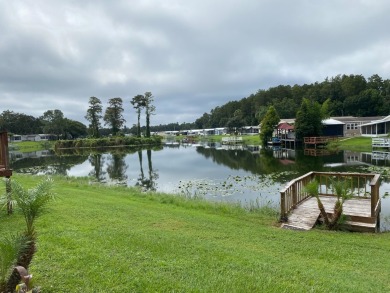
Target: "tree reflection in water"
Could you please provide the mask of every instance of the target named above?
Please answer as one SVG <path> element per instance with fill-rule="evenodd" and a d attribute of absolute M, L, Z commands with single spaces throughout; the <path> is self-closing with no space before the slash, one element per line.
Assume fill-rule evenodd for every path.
<path fill-rule="evenodd" d="M 98 182 L 104 182 L 105 180 L 105 176 L 106 172 L 103 171 L 104 161 L 105 161 L 103 155 L 100 153 L 94 153 L 89 156 L 89 161 L 93 169 L 90 171 L 89 176 L 95 177 Z"/>
<path fill-rule="evenodd" d="M 111 181 L 121 185 L 127 185 L 127 177 L 126 172 L 128 167 L 125 161 L 126 153 L 120 153 L 114 152 L 116 153 L 111 153 L 109 157 L 108 158 L 107 169 L 107 174 L 108 174 Z"/>
<path fill-rule="evenodd" d="M 156 191 L 157 189 L 157 183 L 156 181 L 159 177 L 157 172 L 158 171 L 153 169 L 152 160 L 152 153 L 150 149 L 147 150 L 148 168 L 148 178 L 145 177 L 143 169 L 143 155 L 142 150 L 138 150 L 138 155 L 140 167 L 140 172 L 139 176 L 135 185 L 140 187 L 145 191 Z"/>

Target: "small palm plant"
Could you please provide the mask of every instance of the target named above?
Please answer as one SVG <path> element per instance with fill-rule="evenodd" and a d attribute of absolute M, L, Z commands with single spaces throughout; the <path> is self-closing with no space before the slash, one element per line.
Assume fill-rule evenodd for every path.
<path fill-rule="evenodd" d="M 305 192 L 306 192 L 311 196 L 316 197 L 317 201 L 318 207 L 324 220 L 326 226 L 328 227 L 330 223 L 329 220 L 328 216 L 322 203 L 322 202 L 319 197 L 319 184 L 317 180 L 311 180 L 305 187 Z"/>
<path fill-rule="evenodd" d="M 35 220 L 42 212 L 47 203 L 55 196 L 52 194 L 53 181 L 49 178 L 38 183 L 36 187 L 31 189 L 26 189 L 17 182 L 15 181 L 12 182 L 12 196 L 16 203 L 18 209 L 20 209 L 24 217 L 26 224 L 26 228 L 25 235 L 28 240 L 28 245 L 19 255 L 17 263 L 18 265 L 28 269 L 29 265 L 36 250 L 36 235 L 34 226 Z"/>
<path fill-rule="evenodd" d="M 11 282 L 11 278 L 13 270 L 17 262 L 20 252 L 25 250 L 27 246 L 27 240 L 25 236 L 19 235 L 13 235 L 9 234 L 11 235 L 3 236 L 0 240 L 0 292 L 13 292 L 14 288 L 17 283 Z"/>
<path fill-rule="evenodd" d="M 331 181 L 332 189 L 337 198 L 336 202 L 335 202 L 333 215 L 330 218 L 327 214 L 319 196 L 319 184 L 316 180 L 312 180 L 305 186 L 305 190 L 310 196 L 316 197 L 319 210 L 326 226 L 328 230 L 336 229 L 340 223 L 342 219 L 343 213 L 343 205 L 346 199 L 352 198 L 352 193 L 347 180 L 339 180 L 338 181 L 334 180 Z"/>
<path fill-rule="evenodd" d="M 343 211 L 343 205 L 345 201 L 345 200 L 350 199 L 353 195 L 349 184 L 347 180 L 332 180 L 331 184 L 334 193 L 337 197 L 337 199 L 334 208 L 334 212 L 330 221 L 330 224 L 329 229 L 333 229 L 336 228 L 342 219 Z"/>

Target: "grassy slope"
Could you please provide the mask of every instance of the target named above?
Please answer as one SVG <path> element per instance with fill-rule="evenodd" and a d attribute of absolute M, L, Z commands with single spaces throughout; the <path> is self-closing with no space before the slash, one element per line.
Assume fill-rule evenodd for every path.
<path fill-rule="evenodd" d="M 21 152 L 32 152 L 52 148 L 54 142 L 50 141 L 37 142 L 33 141 L 26 141 L 22 142 L 18 142 L 10 144 L 10 148 L 14 148 Z"/>
<path fill-rule="evenodd" d="M 390 234 L 366 234 L 335 232 L 316 230 L 306 232 L 283 230 L 272 224 L 276 217 L 260 213 L 248 213 L 232 206 L 217 206 L 207 203 L 186 200 L 165 196 L 140 196 L 136 191 L 124 188 L 109 188 L 98 186 L 90 186 L 78 180 L 65 180 L 56 178 L 57 199 L 37 221 L 38 249 L 30 270 L 34 275 L 35 283 L 42 286 L 43 292 L 257 292 L 390 292 Z M 20 215 L 5 216 L 3 211 L 0 216 L 0 231 L 14 230 L 23 223 Z M 15 179 L 28 186 L 37 181 L 36 177 L 16 175 Z"/>
<path fill-rule="evenodd" d="M 368 151 L 368 152 L 372 151 L 372 148 L 371 143 L 372 139 L 368 137 L 352 137 L 354 138 L 341 139 L 338 143 L 338 148 L 343 150 L 358 151 L 364 152 Z"/>

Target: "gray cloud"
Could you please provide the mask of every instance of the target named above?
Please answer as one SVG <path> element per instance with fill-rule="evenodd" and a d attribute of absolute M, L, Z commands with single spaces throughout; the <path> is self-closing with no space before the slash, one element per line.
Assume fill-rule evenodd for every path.
<path fill-rule="evenodd" d="M 125 102 L 125 116 L 129 127 L 137 120 L 129 101 L 135 95 L 149 90 L 155 95 L 156 114 L 152 119 L 152 125 L 173 122 L 191 122 L 216 106 L 250 95 L 258 90 L 281 84 L 309 83 L 340 74 L 362 74 L 367 77 L 376 73 L 387 79 L 390 71 L 390 35 L 388 35 L 390 3 L 384 0 L 300 1 L 215 0 L 211 1 L 180 0 L 150 1 L 37 1 L 0 1 L 0 86 L 1 110 L 8 110 L 39 116 L 49 109 L 61 109 L 68 118 L 85 122 L 84 117 L 90 96 L 99 96 L 105 107 L 109 98 L 120 96 Z"/>

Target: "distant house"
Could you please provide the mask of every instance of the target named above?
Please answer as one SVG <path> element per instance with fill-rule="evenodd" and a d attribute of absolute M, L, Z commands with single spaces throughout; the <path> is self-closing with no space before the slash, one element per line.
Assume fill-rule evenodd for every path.
<path fill-rule="evenodd" d="M 13 142 L 33 141 L 42 141 L 55 140 L 57 137 L 55 135 L 51 134 L 38 134 L 20 135 L 15 134 L 10 137 L 10 141 Z"/>
<path fill-rule="evenodd" d="M 376 120 L 360 125 L 361 131 L 361 135 L 363 136 L 372 137 L 376 137 L 387 136 L 390 132 L 390 115 L 388 116 L 383 118 L 379 120 Z"/>
<path fill-rule="evenodd" d="M 282 120 L 278 125 L 276 129 L 276 133 L 275 135 L 283 140 L 295 140 L 295 135 L 294 126 Z"/>
<path fill-rule="evenodd" d="M 390 115 L 386 117 L 382 116 L 370 117 L 357 117 L 349 116 L 333 117 L 326 119 L 322 121 L 324 126 L 323 131 L 323 136 L 342 136 L 346 137 L 355 136 L 368 136 L 372 137 L 379 136 L 383 136 L 387 135 L 390 131 Z M 280 121 L 277 129 L 275 129 L 275 133 L 278 137 L 282 137 L 285 139 L 290 139 L 290 137 L 285 138 L 286 134 L 290 136 L 294 133 L 292 129 L 284 129 L 294 127 L 295 119 L 284 119 Z"/>
<path fill-rule="evenodd" d="M 339 117 L 330 117 L 332 118 L 339 121 L 344 123 L 345 124 L 344 135 L 346 137 L 355 136 L 359 136 L 362 134 L 361 131 L 361 125 L 369 123 L 373 121 L 382 119 L 385 116 L 367 117 L 362 117 L 346 116 L 343 116 Z"/>
<path fill-rule="evenodd" d="M 260 127 L 258 126 L 245 126 L 241 128 L 241 134 L 246 135 L 255 135 L 259 134 L 259 131 Z"/>
<path fill-rule="evenodd" d="M 344 136 L 344 129 L 345 123 L 342 122 L 338 120 L 331 118 L 323 120 L 322 121 L 323 127 L 322 132 L 322 136 L 340 136 L 340 137 Z"/>

